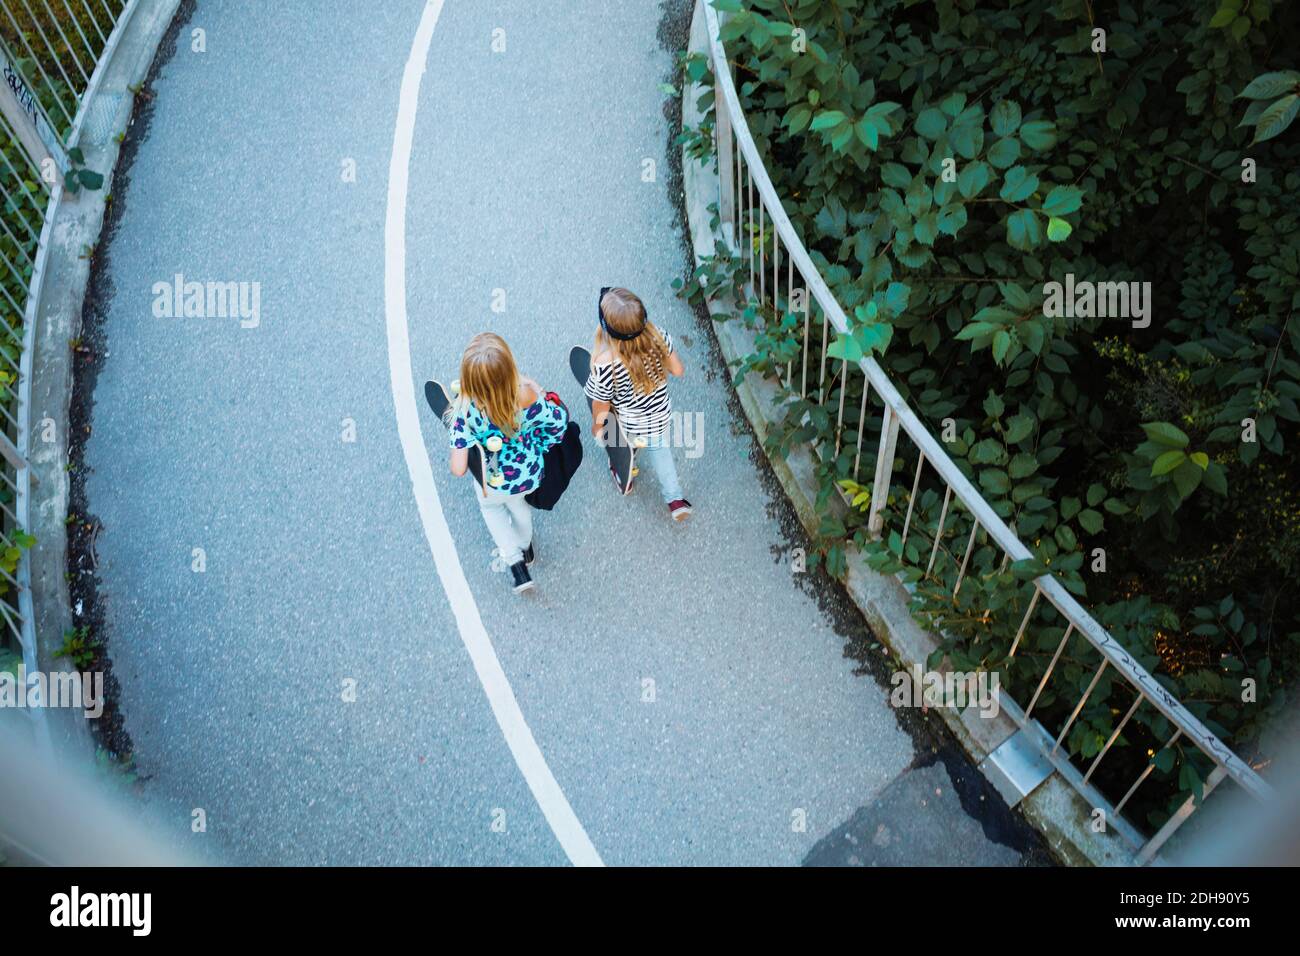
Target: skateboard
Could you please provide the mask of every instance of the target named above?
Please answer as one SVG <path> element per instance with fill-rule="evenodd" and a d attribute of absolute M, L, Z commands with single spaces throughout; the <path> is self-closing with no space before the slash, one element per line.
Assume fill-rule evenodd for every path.
<path fill-rule="evenodd" d="M 445 389 L 440 383 L 434 380 L 426 381 L 424 389 L 426 400 L 437 417 L 442 421 L 445 413 L 451 402 Z M 480 488 L 484 488 L 483 468 L 480 448 L 476 445 L 468 448 L 468 467 L 478 484 Z"/>
<path fill-rule="evenodd" d="M 635 465 L 636 444 L 623 430 L 617 414 L 611 409 L 606 428 L 606 435 L 603 442 L 609 458 L 609 470 L 621 495 L 626 495 L 630 492 L 638 470 Z M 574 346 L 570 353 L 570 368 L 576 380 L 584 389 L 590 373 L 591 353 L 583 346 Z M 592 406 L 592 400 L 588 398 L 589 411 Z"/>

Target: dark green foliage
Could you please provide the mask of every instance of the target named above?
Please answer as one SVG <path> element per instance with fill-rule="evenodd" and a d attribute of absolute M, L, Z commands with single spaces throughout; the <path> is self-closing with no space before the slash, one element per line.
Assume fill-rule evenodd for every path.
<path fill-rule="evenodd" d="M 825 556 L 836 571 L 847 539 L 865 548 L 873 565 L 916 582 L 915 613 L 948 636 L 944 649 L 958 666 L 998 668 L 1016 700 L 1028 701 L 1064 633 L 1064 621 L 1042 608 L 1014 660 L 1007 657 L 1037 572 L 1050 571 L 1197 716 L 1251 762 L 1272 750 L 1265 733 L 1300 673 L 1300 600 L 1291 585 L 1300 559 L 1300 482 L 1296 481 L 1300 388 L 1300 210 L 1300 125 L 1287 128 L 1300 47 L 1300 20 L 1262 4 L 1119 3 L 1037 0 L 1003 6 L 963 0 L 715 0 L 748 122 L 791 219 L 853 327 L 831 357 L 872 352 L 935 435 L 951 419 L 947 451 L 1037 556 L 1032 566 L 1004 566 L 1002 552 L 979 535 L 958 597 L 952 595 L 971 519 L 954 503 L 931 575 L 926 577 L 943 487 L 923 481 L 905 548 L 900 538 L 916 457 L 902 441 L 881 542 L 866 536 L 860 511 L 823 529 Z M 854 475 L 855 448 L 834 449 L 841 387 L 847 387 L 843 433 L 855 436 L 862 376 L 841 377 L 832 360 L 824 387 L 818 380 L 820 316 L 814 316 L 810 359 L 801 351 L 802 316 L 751 313 L 764 345 L 741 368 L 782 378 L 794 366 L 792 397 L 772 448 L 814 441 L 823 451 L 823 495 L 840 487 L 864 510 L 876 440 L 869 429 L 867 475 Z M 1183 743 L 1162 749 L 1172 730 L 1153 708 L 1143 705 L 1115 744 L 1097 779 L 1117 798 L 1151 760 L 1156 774 L 1132 806 L 1152 824 L 1201 786 L 1210 762 Z M 1045 283 L 1150 282 L 1150 324 L 1114 317 L 1045 314 Z M 1067 738 L 1070 753 L 1084 764 L 1099 752 L 1134 697 L 1112 671 L 1104 676 Z M 1034 711 L 1051 730 L 1062 726 L 1101 661 L 1076 635 Z M 806 361 L 815 387 L 799 398 L 799 370 Z M 1255 680 L 1257 702 L 1243 702 L 1242 678 Z M 1097 548 L 1105 549 L 1105 572 L 1095 570 Z"/>

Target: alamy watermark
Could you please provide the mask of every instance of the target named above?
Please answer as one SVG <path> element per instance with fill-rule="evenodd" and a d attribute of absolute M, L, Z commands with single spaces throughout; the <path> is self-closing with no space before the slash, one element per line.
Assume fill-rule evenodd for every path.
<path fill-rule="evenodd" d="M 237 318 L 241 327 L 247 329 L 256 328 L 260 323 L 261 282 L 237 281 L 187 281 L 182 273 L 177 273 L 170 282 L 160 281 L 153 284 L 153 316 L 160 318 Z"/>
<path fill-rule="evenodd" d="M 895 672 L 889 681 L 894 687 L 890 697 L 891 707 L 949 708 L 963 710 L 969 706 L 975 707 L 982 718 L 994 718 L 1000 713 L 1000 674 L 988 671 L 966 672 L 951 671 L 946 673 L 924 671 L 918 663 L 907 670 Z"/>
<path fill-rule="evenodd" d="M 704 412 L 681 412 L 675 410 L 669 413 L 668 419 L 657 436 L 647 438 L 628 433 L 627 428 L 628 417 L 619 420 L 625 427 L 621 430 L 613 428 L 613 414 L 607 420 L 600 436 L 601 441 L 607 448 L 626 444 L 637 450 L 647 447 L 660 447 L 683 448 L 687 459 L 698 459 L 704 454 Z"/>
<path fill-rule="evenodd" d="M 1150 326 L 1152 302 L 1151 282 L 1094 282 L 1087 280 L 1076 281 L 1073 273 L 1067 273 L 1064 284 L 1055 281 L 1044 283 L 1043 315 L 1050 318 L 1072 317 L 1125 318 L 1132 319 L 1132 328 L 1141 329 Z"/>
<path fill-rule="evenodd" d="M 49 674 L 37 671 L 28 673 L 23 665 L 19 664 L 16 674 L 8 671 L 0 671 L 0 708 L 30 708 L 45 707 L 82 709 L 87 719 L 98 719 L 104 711 L 104 677 L 102 672 L 59 671 Z"/>

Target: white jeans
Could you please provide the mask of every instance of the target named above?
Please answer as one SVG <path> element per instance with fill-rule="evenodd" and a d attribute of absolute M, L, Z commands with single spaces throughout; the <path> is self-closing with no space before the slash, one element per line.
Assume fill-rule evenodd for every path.
<path fill-rule="evenodd" d="M 511 566 L 522 560 L 522 552 L 531 545 L 533 529 L 533 508 L 526 500 L 526 493 L 507 495 L 488 488 L 486 495 L 476 495 L 483 518 L 505 564 Z"/>

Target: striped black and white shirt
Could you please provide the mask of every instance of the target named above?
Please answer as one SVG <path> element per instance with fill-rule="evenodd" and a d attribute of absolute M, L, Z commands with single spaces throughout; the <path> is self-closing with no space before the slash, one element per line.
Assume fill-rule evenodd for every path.
<path fill-rule="evenodd" d="M 587 397 L 594 401 L 606 402 L 612 405 L 625 432 L 632 438 L 654 438 L 663 434 L 669 426 L 672 407 L 667 386 L 668 372 L 657 361 L 651 370 L 654 379 L 662 378 L 662 384 L 650 394 L 638 392 L 627 370 L 619 360 L 614 359 L 610 364 L 592 365 L 584 390 Z M 668 354 L 672 354 L 674 347 L 671 335 L 664 330 L 660 330 L 666 345 Z"/>

